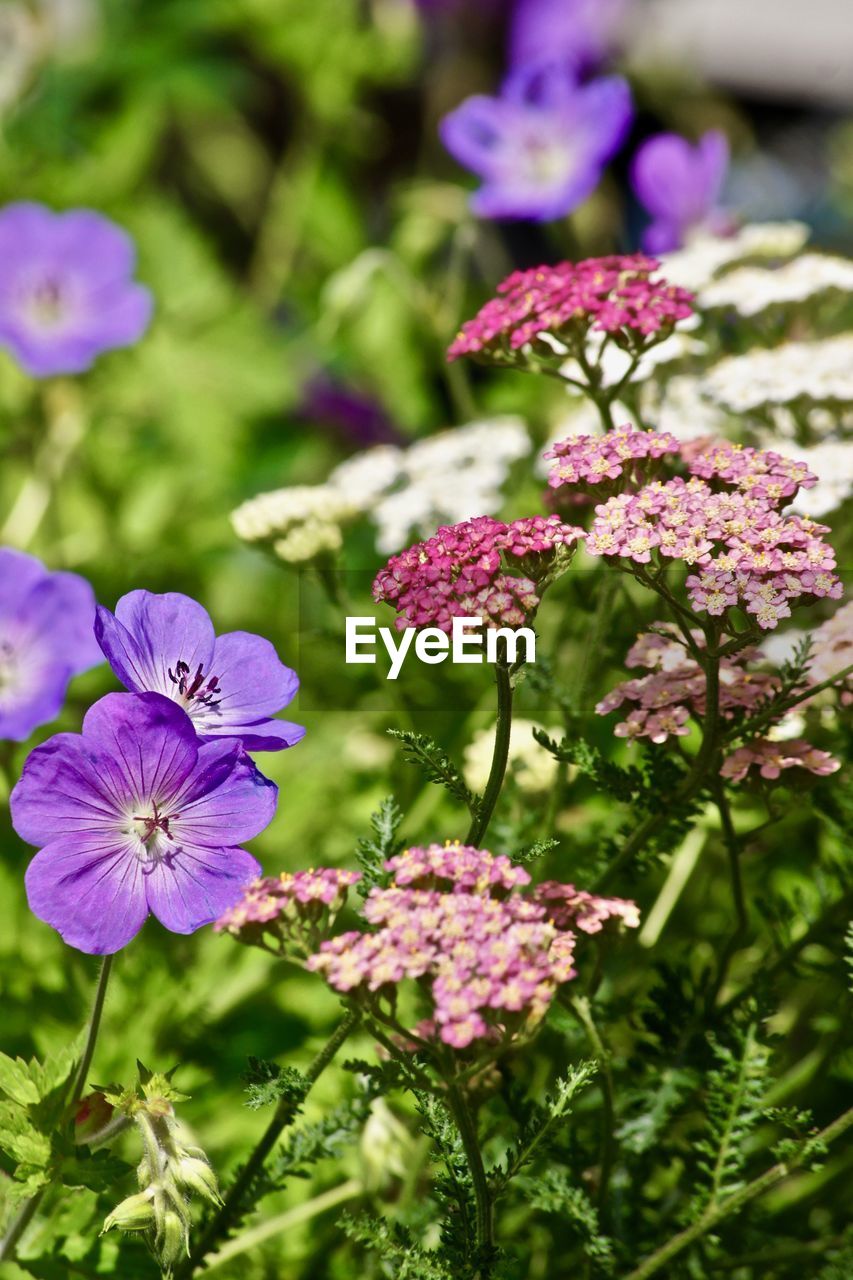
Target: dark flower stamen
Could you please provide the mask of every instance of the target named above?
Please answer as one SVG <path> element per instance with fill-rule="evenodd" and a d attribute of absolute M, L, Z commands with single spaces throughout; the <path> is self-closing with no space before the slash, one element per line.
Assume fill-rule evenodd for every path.
<path fill-rule="evenodd" d="M 190 672 L 190 667 L 185 661 L 179 660 L 176 664 L 174 673 L 170 667 L 167 674 L 173 683 L 178 685 L 178 692 L 189 702 L 194 700 L 207 706 L 212 707 L 218 706 L 221 700 L 214 700 L 214 695 L 221 692 L 221 688 L 218 684 L 218 677 L 212 676 L 205 681 L 203 663 L 199 665 L 192 679 L 188 679 Z"/>
<path fill-rule="evenodd" d="M 153 816 L 134 815 L 132 820 L 143 823 L 145 829 L 140 838 L 147 844 L 159 829 L 169 840 L 173 839 L 169 824 L 181 815 L 177 814 L 167 815 L 160 814 L 157 803 L 153 801 Z"/>

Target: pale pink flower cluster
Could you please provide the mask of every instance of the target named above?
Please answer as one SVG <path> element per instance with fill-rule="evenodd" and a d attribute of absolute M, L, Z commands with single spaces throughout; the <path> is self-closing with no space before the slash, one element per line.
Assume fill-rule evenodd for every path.
<path fill-rule="evenodd" d="M 654 480 L 635 493 L 618 493 L 597 506 L 585 546 L 593 554 L 625 560 L 654 572 L 670 563 L 686 564 L 697 569 L 685 582 L 694 609 L 722 618 L 736 605 L 752 616 L 761 629 L 771 629 L 790 615 L 792 604 L 841 595 L 834 552 L 822 537 L 829 528 L 804 517 L 780 512 L 777 508 L 796 491 L 798 483 L 811 483 L 814 478 L 807 470 L 775 454 L 729 447 L 691 454 L 688 463 L 689 479 Z M 734 483 L 737 489 L 720 491 L 696 472 L 708 473 L 715 482 Z"/>
<path fill-rule="evenodd" d="M 540 883 L 530 894 L 533 899 L 545 907 L 549 919 L 561 930 L 577 929 L 588 934 L 600 933 L 609 920 L 618 919 L 624 927 L 634 928 L 639 927 L 640 920 L 639 909 L 633 901 L 617 898 L 604 898 L 576 888 L 570 884 L 564 884 L 554 881 Z"/>
<path fill-rule="evenodd" d="M 656 276 L 660 262 L 641 254 L 610 256 L 514 272 L 498 286 L 498 296 L 488 301 L 473 319 L 465 323 L 447 352 L 449 361 L 464 355 L 498 358 L 537 341 L 544 332 L 571 346 L 584 346 L 589 329 L 612 334 L 626 344 L 644 346 L 668 336 L 678 321 L 693 315 L 693 294 Z"/>
<path fill-rule="evenodd" d="M 392 557 L 376 577 L 372 588 L 375 601 L 391 603 L 397 612 L 396 628 L 432 626 L 450 633 L 454 617 L 480 618 L 486 626 L 521 626 L 535 611 L 541 601 L 537 581 L 559 553 L 567 563 L 568 554 L 583 534 L 582 530 L 563 523 L 557 516 L 536 516 L 507 523 L 485 516 L 439 528 L 434 536 Z M 519 559 L 528 576 L 520 576 L 514 572 Z"/>
<path fill-rule="evenodd" d="M 314 950 L 327 934 L 346 899 L 349 888 L 361 879 L 358 872 L 333 868 L 320 868 L 257 878 L 245 887 L 242 898 L 214 923 L 215 932 L 227 932 L 242 942 L 282 954 L 305 955 Z"/>
<path fill-rule="evenodd" d="M 349 932 L 322 944 L 319 953 L 310 958 L 308 967 L 322 973 L 333 988 L 369 1002 L 384 995 L 393 997 L 396 985 L 407 979 L 416 981 L 431 1007 L 426 1021 L 419 1024 L 414 1033 L 436 1034 L 440 1041 L 461 1050 L 476 1041 L 522 1034 L 532 1029 L 545 1013 L 559 986 L 576 976 L 573 963 L 576 935 L 552 921 L 547 906 L 521 890 L 531 881 L 527 872 L 503 857 L 460 844 L 411 849 L 386 863 L 395 880 L 389 887 L 371 889 L 363 913 L 373 932 Z M 577 891 L 566 885 L 565 919 L 584 918 L 587 932 L 593 932 L 593 920 L 616 916 L 631 924 L 629 903 L 611 907 L 605 900 L 592 899 L 571 910 L 567 905 Z"/>
<path fill-rule="evenodd" d="M 794 768 L 804 769 L 818 776 L 830 775 L 840 769 L 840 762 L 827 752 L 816 748 L 802 739 L 793 739 L 780 742 L 763 739 L 755 739 L 735 750 L 725 761 L 720 771 L 723 776 L 733 782 L 743 781 L 752 769 L 757 769 L 762 779 L 777 780 L 783 771 Z"/>
<path fill-rule="evenodd" d="M 626 666 L 646 668 L 650 674 L 623 682 L 610 691 L 596 706 L 596 713 L 605 715 L 627 703 L 634 704 L 626 718 L 614 728 L 615 735 L 633 740 L 644 737 L 659 745 L 674 737 L 686 736 L 690 731 L 690 720 L 701 722 L 705 714 L 706 676 L 700 664 L 686 652 L 685 646 L 676 638 L 677 630 L 669 624 L 660 623 L 657 631 L 641 634 L 626 656 Z M 738 712 L 755 710 L 779 688 L 779 677 L 747 668 L 757 655 L 754 649 L 745 649 L 720 661 L 719 705 L 722 716 L 729 720 Z M 704 641 L 704 635 L 698 630 L 693 633 L 694 642 L 700 646 Z"/>
<path fill-rule="evenodd" d="M 626 481 L 635 489 L 647 476 L 645 464 L 648 459 L 656 460 L 667 454 L 678 456 L 682 450 L 679 441 L 668 433 L 638 430 L 629 424 L 599 436 L 577 435 L 556 443 L 542 456 L 546 459 L 554 459 L 555 463 L 549 470 L 548 483 L 551 488 L 559 489 L 565 485 L 598 487 L 605 484 L 612 493 L 616 481 Z"/>

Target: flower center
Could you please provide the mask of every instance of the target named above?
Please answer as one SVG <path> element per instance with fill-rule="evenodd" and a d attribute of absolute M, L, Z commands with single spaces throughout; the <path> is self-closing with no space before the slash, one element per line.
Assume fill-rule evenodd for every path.
<path fill-rule="evenodd" d="M 178 660 L 174 670 L 168 669 L 169 678 L 177 687 L 178 693 L 188 708 L 193 703 L 212 708 L 218 706 L 221 700 L 214 697 L 221 692 L 217 676 L 205 676 L 203 664 L 199 664 L 193 676 L 186 661 Z"/>
<path fill-rule="evenodd" d="M 68 309 L 68 299 L 60 281 L 54 277 L 47 277 L 37 283 L 28 294 L 26 308 L 33 322 L 40 328 L 51 329 L 59 327 L 67 317 Z"/>
<path fill-rule="evenodd" d="M 170 829 L 170 823 L 180 816 L 179 814 L 161 814 L 157 802 L 152 801 L 153 815 L 132 815 L 132 830 L 147 847 L 159 833 L 170 840 L 174 839 Z"/>

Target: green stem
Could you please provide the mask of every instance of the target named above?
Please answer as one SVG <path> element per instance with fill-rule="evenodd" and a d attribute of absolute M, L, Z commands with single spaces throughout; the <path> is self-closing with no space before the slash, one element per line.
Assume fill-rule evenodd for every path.
<path fill-rule="evenodd" d="M 718 734 L 720 716 L 719 707 L 719 657 L 706 652 L 705 659 L 706 691 L 706 706 L 702 743 L 688 774 L 668 805 L 653 812 L 636 828 L 619 853 L 593 884 L 596 890 L 611 879 L 615 873 L 630 861 L 682 806 L 688 803 L 701 789 L 719 751 Z"/>
<path fill-rule="evenodd" d="M 282 1097 L 267 1127 L 225 1197 L 221 1206 L 206 1228 L 192 1256 L 184 1261 L 175 1271 L 175 1280 L 183 1280 L 193 1275 L 196 1270 L 204 1267 L 204 1259 L 218 1241 L 226 1236 L 230 1228 L 246 1211 L 246 1198 L 283 1130 L 292 1123 L 300 1109 L 300 1103 L 289 1097 Z M 360 1019 L 360 1012 L 353 1010 L 347 1013 L 304 1073 L 310 1088 L 330 1063 Z"/>
<path fill-rule="evenodd" d="M 737 1212 L 750 1202 L 773 1188 L 804 1162 L 810 1152 L 830 1144 L 853 1126 L 853 1107 L 840 1116 L 810 1141 L 802 1153 L 788 1162 L 780 1162 L 739 1190 L 710 1206 L 698 1220 L 672 1238 L 628 1275 L 624 1280 L 647 1280 L 658 1273 L 677 1256 L 711 1230 L 721 1221 Z"/>
<path fill-rule="evenodd" d="M 448 1083 L 447 1099 L 461 1138 L 472 1180 L 476 1207 L 476 1222 L 479 1269 L 477 1273 L 479 1280 L 485 1280 L 490 1273 L 495 1250 L 492 1202 L 475 1123 L 468 1106 L 464 1091 L 455 1083 Z"/>
<path fill-rule="evenodd" d="M 509 669 L 504 662 L 498 662 L 495 667 L 497 694 L 497 719 L 492 762 L 486 788 L 474 814 L 466 839 L 466 844 L 478 847 L 485 836 L 503 785 L 507 764 L 511 734 L 513 693 Z"/>
<path fill-rule="evenodd" d="M 81 1096 L 92 1060 L 100 1026 L 107 986 L 113 961 L 113 956 L 105 956 L 102 962 L 89 1022 L 86 1042 L 69 1099 L 69 1108 L 72 1109 Z M 0 1262 L 13 1260 L 19 1240 L 36 1213 L 51 1184 L 49 1182 L 22 1204 L 0 1243 Z"/>
<path fill-rule="evenodd" d="M 613 1081 L 609 1055 L 593 1018 L 590 1002 L 585 995 L 571 998 L 571 1007 L 584 1028 L 601 1070 L 600 1076 L 603 1110 L 601 1127 L 600 1170 L 598 1191 L 596 1199 L 599 1212 L 603 1223 L 608 1200 L 609 1186 L 615 1155 L 615 1114 Z"/>

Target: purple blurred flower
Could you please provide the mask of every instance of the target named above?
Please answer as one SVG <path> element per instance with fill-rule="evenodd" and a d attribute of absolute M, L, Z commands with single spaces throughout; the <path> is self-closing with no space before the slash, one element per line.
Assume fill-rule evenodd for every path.
<path fill-rule="evenodd" d="M 480 216 L 544 221 L 559 218 L 576 208 L 598 185 L 604 165 L 620 145 L 630 125 L 633 112 L 630 89 L 621 77 L 599 78 L 579 87 L 570 71 L 553 64 L 514 72 L 505 83 L 500 97 L 473 96 L 443 119 L 439 132 L 446 147 L 457 161 L 483 178 L 483 184 L 471 199 L 472 209 Z"/>
<path fill-rule="evenodd" d="M 243 887 L 261 870 L 255 858 L 237 846 L 265 829 L 276 811 L 277 787 L 258 772 L 237 741 L 200 744 L 185 713 L 161 694 L 110 694 L 95 703 L 84 719 L 82 735 L 65 733 L 54 736 L 30 755 L 11 797 L 12 821 L 19 836 L 40 849 L 25 873 L 28 902 L 35 915 L 56 929 L 70 946 L 91 954 L 112 954 L 127 944 L 152 912 L 171 932 L 189 933 L 217 919 L 240 898 Z"/>
<path fill-rule="evenodd" d="M 48 571 L 37 559 L 8 548 L 0 548 L 0 740 L 23 741 L 38 726 L 53 720 L 62 708 L 69 680 L 102 660 L 94 637 L 95 599 L 91 586 L 82 578 L 70 573 Z"/>
<path fill-rule="evenodd" d="M 679 135 L 666 132 L 649 139 L 636 151 L 631 168 L 631 180 L 636 194 L 653 219 L 642 236 L 643 247 L 654 255 L 681 247 L 691 231 L 703 226 L 725 232 L 730 225 L 717 204 L 728 167 L 729 153 L 727 140 L 720 131 L 713 130 L 705 133 L 695 146 Z"/>
<path fill-rule="evenodd" d="M 85 371 L 102 351 L 134 344 L 146 330 L 153 309 L 150 291 L 132 280 L 136 254 L 130 235 L 99 213 L 81 208 L 58 214 L 36 203 L 19 202 L 0 209 L 0 346 L 5 346 L 26 371 L 37 378 Z"/>
<path fill-rule="evenodd" d="M 382 443 L 403 443 L 403 438 L 377 400 L 323 374 L 319 374 L 308 381 L 304 389 L 303 401 L 299 411 L 300 415 L 308 421 L 335 428 L 348 440 L 364 446 Z"/>
<path fill-rule="evenodd" d="M 602 64 L 611 47 L 615 34 L 630 0 L 516 0 L 510 28 L 510 62 L 513 67 L 523 67 L 556 60 L 581 73 L 594 69 Z"/>
<path fill-rule="evenodd" d="M 158 595 L 138 589 L 119 599 L 114 614 L 98 605 L 94 633 L 115 674 L 130 691 L 138 693 L 152 691 L 169 697 L 188 713 L 196 732 L 202 740 L 223 738 L 240 739 L 247 750 L 273 751 L 291 747 L 304 736 L 304 727 L 270 717 L 291 701 L 300 684 L 295 672 L 281 663 L 271 643 L 259 636 L 239 630 L 216 637 L 210 617 L 200 604 L 180 593 Z"/>

